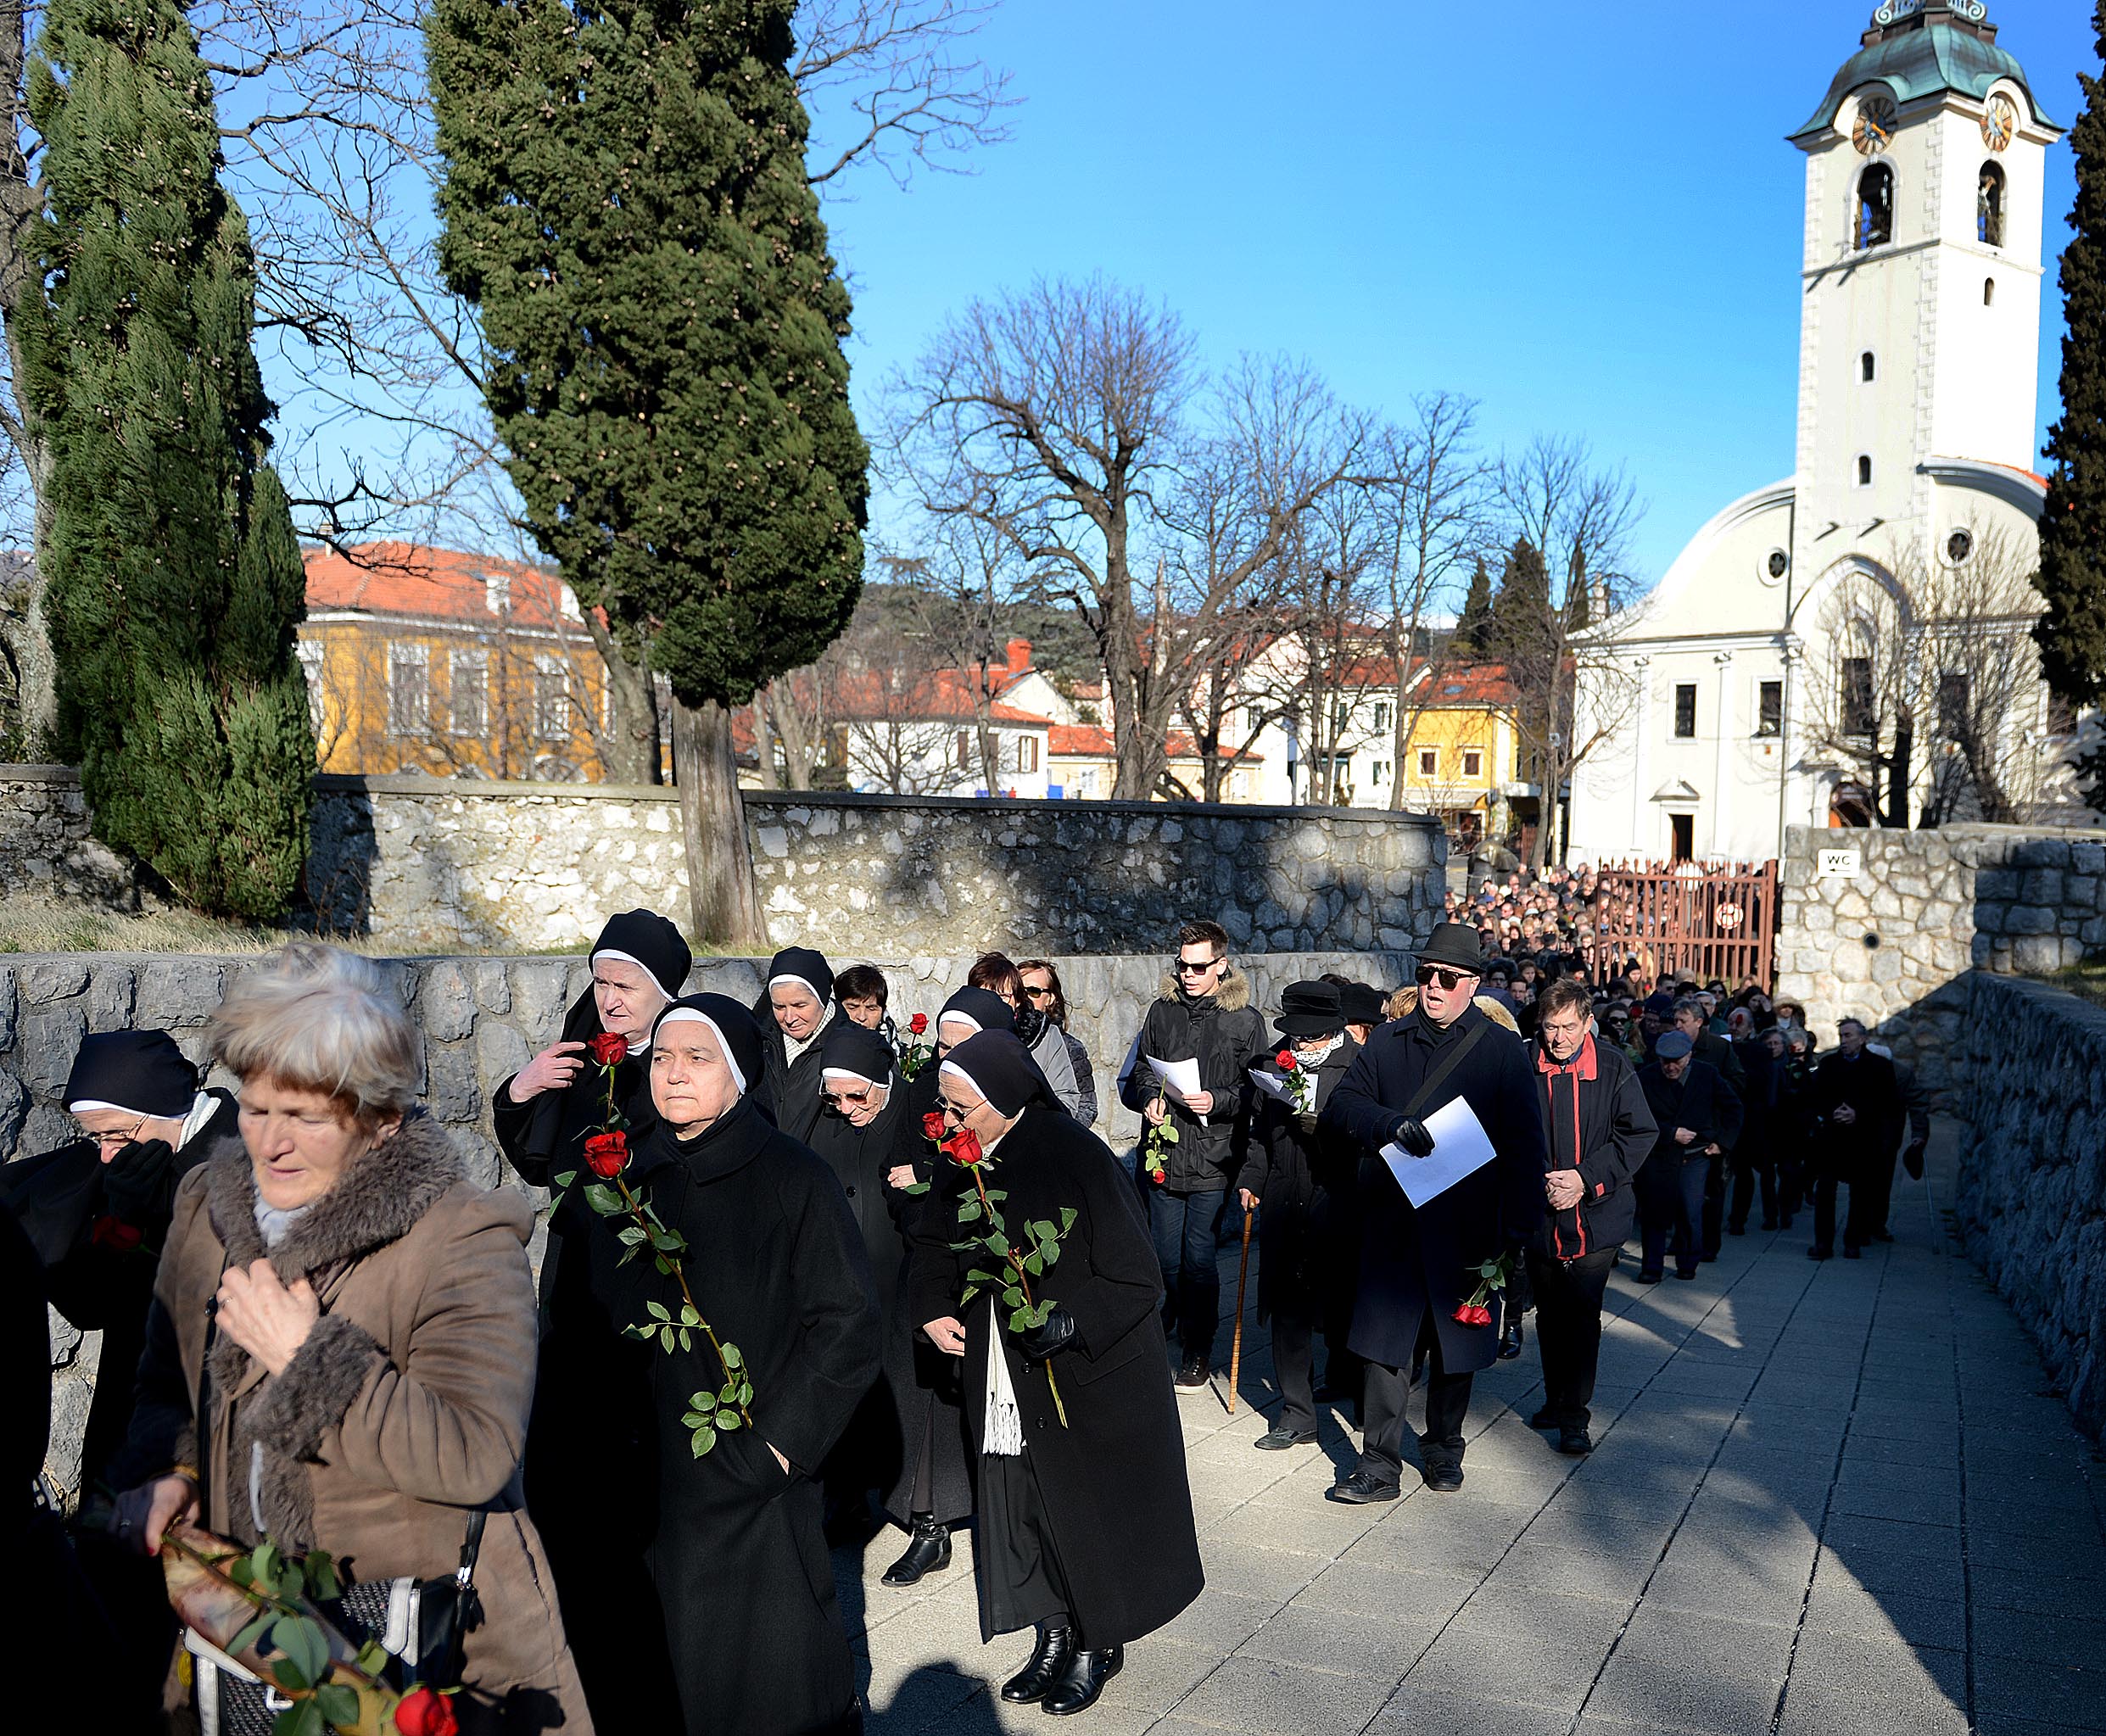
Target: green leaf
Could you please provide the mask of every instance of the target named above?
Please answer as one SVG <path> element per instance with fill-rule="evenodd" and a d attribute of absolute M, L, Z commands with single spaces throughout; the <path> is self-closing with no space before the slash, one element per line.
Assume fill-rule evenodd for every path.
<path fill-rule="evenodd" d="M 691 1448 L 694 1458 L 699 1459 L 712 1451 L 717 1443 L 717 1435 L 712 1427 L 705 1426 L 695 1429 L 691 1439 Z"/>
<path fill-rule="evenodd" d="M 692 1306 L 684 1302 L 680 1310 L 680 1324 L 689 1327 L 699 1327 L 702 1323 L 701 1316 Z"/>
<path fill-rule="evenodd" d="M 368 1675 L 377 1677 L 385 1670 L 390 1661 L 389 1655 L 377 1640 L 368 1640 L 360 1649 L 357 1655 L 357 1662 L 360 1670 Z"/>
<path fill-rule="evenodd" d="M 975 1221 L 980 1218 L 982 1210 L 980 1202 L 976 1199 L 970 1199 L 961 1202 L 957 1216 L 957 1221 L 961 1224 Z"/>
<path fill-rule="evenodd" d="M 584 1191 L 586 1200 L 601 1215 L 625 1215 L 628 1210 L 617 1191 L 602 1182 L 588 1183 Z"/>
<path fill-rule="evenodd" d="M 1052 1241 L 1058 1234 L 1051 1220 L 1037 1220 L 1031 1223 L 1029 1227 L 1033 1239 L 1040 1241 Z"/>
<path fill-rule="evenodd" d="M 322 1736 L 324 1722 L 319 1705 L 315 1699 L 304 1698 L 277 1716 L 272 1725 L 273 1736 Z"/>
<path fill-rule="evenodd" d="M 1011 1245 L 1005 1234 L 997 1230 L 991 1232 L 986 1243 L 992 1253 L 998 1256 L 1008 1255 Z"/>
<path fill-rule="evenodd" d="M 996 1274 L 975 1268 L 969 1270 L 966 1275 L 969 1281 L 981 1283 L 991 1283 L 997 1281 Z"/>
<path fill-rule="evenodd" d="M 739 1370 L 743 1365 L 742 1354 L 735 1343 L 726 1342 L 722 1345 L 722 1359 L 723 1366 L 729 1370 Z"/>
<path fill-rule="evenodd" d="M 1050 1267 L 1055 1264 L 1059 1255 L 1060 1249 L 1058 1242 L 1049 1242 L 1042 1246 L 1039 1253 L 1044 1266 Z"/>
<path fill-rule="evenodd" d="M 254 1579 L 253 1566 L 247 1557 L 236 1561 L 226 1570 L 228 1576 L 236 1584 L 246 1588 L 251 1585 Z"/>
<path fill-rule="evenodd" d="M 672 1255 L 684 1253 L 686 1247 L 685 1239 L 675 1232 L 662 1230 L 653 1230 L 649 1236 L 652 1247 L 662 1253 Z"/>
<path fill-rule="evenodd" d="M 254 1646 L 263 1637 L 275 1618 L 274 1611 L 266 1610 L 242 1628 L 226 1649 L 230 1655 L 237 1656 Z"/>
<path fill-rule="evenodd" d="M 636 1247 L 645 1241 L 646 1233 L 641 1227 L 631 1224 L 621 1227 L 617 1232 L 617 1241 L 627 1247 Z"/>
<path fill-rule="evenodd" d="M 274 1623 L 271 1632 L 272 1642 L 300 1669 L 309 1687 L 324 1678 L 330 1665 L 327 1641 L 318 1622 L 306 1616 L 287 1616 Z"/>
<path fill-rule="evenodd" d="M 662 1322 L 670 1320 L 671 1315 L 668 1309 L 662 1304 L 655 1301 L 646 1301 L 646 1309 L 652 1318 Z"/>
<path fill-rule="evenodd" d="M 263 1671 L 284 1691 L 293 1694 L 301 1694 L 310 1689 L 313 1684 L 296 1661 L 291 1658 L 281 1656 L 272 1659 L 263 1666 Z"/>
<path fill-rule="evenodd" d="M 1006 1199 L 1008 1196 L 1005 1191 L 989 1187 L 986 1191 L 987 1198 L 992 1202 L 999 1202 Z"/>
<path fill-rule="evenodd" d="M 578 1171 L 573 1170 L 553 1177 L 554 1185 L 558 1191 L 567 1190 L 577 1179 Z"/>
<path fill-rule="evenodd" d="M 678 1330 L 678 1337 L 680 1348 L 684 1352 L 691 1352 L 693 1347 L 691 1332 L 686 1326 Z"/>
<path fill-rule="evenodd" d="M 360 1710 L 358 1694 L 351 1687 L 340 1683 L 328 1683 L 318 1689 L 315 1702 L 323 1720 L 332 1726 L 352 1726 L 358 1722 Z"/>
<path fill-rule="evenodd" d="M 1010 1315 L 1008 1324 L 1011 1332 L 1023 1331 L 1030 1324 L 1028 1310 L 1018 1307 Z"/>
<path fill-rule="evenodd" d="M 1022 1305 L 1023 1298 L 1023 1292 L 1020 1287 L 1011 1285 L 1004 1287 L 1003 1293 L 1004 1303 L 1013 1308 Z"/>
<path fill-rule="evenodd" d="M 646 1329 L 634 1324 L 627 1324 L 621 1328 L 621 1336 L 640 1341 L 646 1340 L 651 1336 Z"/>
<path fill-rule="evenodd" d="M 1025 1257 L 1023 1264 L 1025 1272 L 1031 1276 L 1042 1276 L 1044 1270 L 1044 1261 L 1041 1253 L 1036 1251 Z"/>
<path fill-rule="evenodd" d="M 919 1196 L 927 1193 L 930 1190 L 930 1184 L 925 1182 L 915 1182 L 898 1191 L 910 1196 Z"/>
<path fill-rule="evenodd" d="M 1181 1136 L 1179 1130 L 1175 1125 L 1166 1121 L 1159 1130 L 1164 1144 L 1174 1145 L 1179 1142 Z"/>
<path fill-rule="evenodd" d="M 330 1555 L 325 1550 L 315 1549 L 306 1556 L 304 1565 L 307 1581 L 315 1596 L 326 1600 L 336 1599 L 342 1594 L 342 1585 Z"/>
<path fill-rule="evenodd" d="M 669 1324 L 660 1329 L 659 1336 L 662 1348 L 665 1353 L 671 1354 L 674 1348 L 675 1337 L 674 1330 Z"/>
<path fill-rule="evenodd" d="M 980 1286 L 975 1284 L 967 1284 L 962 1293 L 959 1304 L 961 1310 L 969 1304 L 980 1292 Z"/>
<path fill-rule="evenodd" d="M 715 1426 L 721 1431 L 732 1431 L 742 1426 L 741 1420 L 736 1410 L 723 1409 L 718 1412 L 715 1420 Z"/>
<path fill-rule="evenodd" d="M 705 1413 L 713 1411 L 719 1402 L 715 1394 L 708 1392 L 697 1392 L 690 1396 L 690 1403 L 695 1410 Z"/>
<path fill-rule="evenodd" d="M 743 1406 L 750 1406 L 754 1394 L 754 1389 L 749 1382 L 742 1382 L 739 1389 L 737 1402 Z"/>

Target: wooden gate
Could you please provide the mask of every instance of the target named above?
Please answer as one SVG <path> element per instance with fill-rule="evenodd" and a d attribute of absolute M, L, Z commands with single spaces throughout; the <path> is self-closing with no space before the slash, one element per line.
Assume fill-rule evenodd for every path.
<path fill-rule="evenodd" d="M 1613 974 L 1635 958 L 1644 985 L 1649 988 L 1662 972 L 1685 974 L 1701 981 L 1722 980 L 1735 991 L 1752 980 L 1768 991 L 1774 985 L 1774 946 L 1778 910 L 1777 862 L 1689 862 L 1598 865 L 1596 890 L 1589 925 L 1595 943 L 1599 977 Z"/>

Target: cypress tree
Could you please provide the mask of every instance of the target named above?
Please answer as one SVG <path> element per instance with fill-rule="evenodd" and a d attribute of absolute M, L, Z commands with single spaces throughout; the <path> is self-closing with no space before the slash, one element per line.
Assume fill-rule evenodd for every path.
<path fill-rule="evenodd" d="M 2040 567 L 2035 582 L 2047 606 L 2033 632 L 2042 651 L 2043 673 L 2055 692 L 2077 705 L 2096 703 L 2106 690 L 2106 80 L 2080 73 L 2086 103 L 2070 133 L 2078 189 L 2070 221 L 2075 233 L 2059 263 L 2067 326 L 2062 346 L 2061 416 L 2051 428 L 2046 455 L 2052 462 L 2049 484 L 2040 521 Z M 2083 762 L 2094 807 L 2106 802 L 2106 750 L 2094 750 Z M 2098 53 L 2106 59 L 2106 0 L 2100 0 L 2094 15 Z"/>
<path fill-rule="evenodd" d="M 1537 651 L 1552 631 L 1549 575 L 1541 552 L 1526 538 L 1517 538 L 1511 548 L 1490 611 L 1487 650 L 1509 659 Z"/>
<path fill-rule="evenodd" d="M 435 1 L 425 27 L 444 177 L 440 262 L 453 288 L 478 306 L 492 362 L 485 391 L 533 533 L 580 598 L 649 639 L 651 664 L 668 674 L 676 701 L 675 745 L 696 931 L 706 940 L 750 941 L 761 923 L 731 761 L 729 713 L 773 678 L 810 661 L 846 628 L 860 589 L 868 454 L 850 410 L 842 339 L 851 315 L 803 165 L 807 120 L 790 75 L 791 0 Z"/>
<path fill-rule="evenodd" d="M 29 75 L 29 111 L 43 142 L 37 244 L 44 295 L 25 287 L 18 315 L 27 404 L 52 458 L 44 542 L 61 751 L 78 765 L 98 836 L 145 861 L 197 908 L 252 919 L 282 912 L 304 866 L 314 747 L 293 628 L 304 615 L 304 569 L 284 490 L 267 461 L 269 403 L 252 350 L 254 270 L 244 217 L 220 185 L 216 104 L 189 25 L 173 0 L 52 0 Z"/>
<path fill-rule="evenodd" d="M 1483 558 L 1478 556 L 1450 645 L 1458 656 L 1478 656 L 1483 655 L 1489 625 L 1492 601 L 1491 580 Z"/>

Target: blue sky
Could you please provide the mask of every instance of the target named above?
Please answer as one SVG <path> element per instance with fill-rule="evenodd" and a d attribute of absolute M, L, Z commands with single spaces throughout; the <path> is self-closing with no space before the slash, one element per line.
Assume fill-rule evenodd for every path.
<path fill-rule="evenodd" d="M 1640 578 L 1656 580 L 1690 533 L 1732 496 L 1790 472 L 1804 159 L 1784 137 L 1807 116 L 1864 29 L 1874 0 L 1604 0 L 1297 5 L 1245 0 L 1006 0 L 980 40 L 989 59 L 1013 71 L 1014 139 L 976 154 L 971 175 L 918 174 L 904 192 L 869 172 L 827 206 L 835 247 L 856 292 L 855 397 L 867 416 L 887 372 L 913 358 L 952 308 L 1041 274 L 1104 273 L 1155 294 L 1182 313 L 1212 361 L 1249 350 L 1304 354 L 1354 401 L 1401 415 L 1414 394 L 1443 387 L 1478 399 L 1487 446 L 1521 444 L 1538 431 L 1584 435 L 1603 462 L 1625 464 L 1648 508 L 1634 547 Z M 1991 0 L 1991 15 L 2050 115 L 2067 127 L 2081 104 L 2076 70 L 2097 71 L 2085 0 Z M 2065 241 L 2075 177 L 2066 141 L 2050 155 L 2041 370 L 2041 427 L 2054 417 L 2061 323 L 2053 263 Z"/>

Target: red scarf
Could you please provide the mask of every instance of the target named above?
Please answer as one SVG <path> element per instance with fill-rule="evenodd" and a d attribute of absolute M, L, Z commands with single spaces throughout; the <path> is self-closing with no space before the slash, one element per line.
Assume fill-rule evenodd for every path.
<path fill-rule="evenodd" d="M 1595 1080 L 1597 1076 L 1595 1037 L 1590 1031 L 1571 1060 L 1561 1063 L 1552 1058 L 1546 1045 L 1538 1041 L 1537 1070 L 1544 1076 L 1550 1114 L 1547 1132 L 1550 1141 L 1552 1169 L 1578 1168 L 1581 1153 L 1580 1084 Z M 1570 1081 L 1571 1164 L 1561 1164 L 1556 1150 L 1557 1094 L 1556 1082 L 1561 1077 Z M 1554 1250 L 1561 1260 L 1583 1257 L 1589 1252 L 1584 1217 L 1575 1207 L 1573 1211 L 1578 1239 L 1577 1249 L 1567 1253 L 1559 1214 L 1553 1213 L 1551 1220 Z"/>

